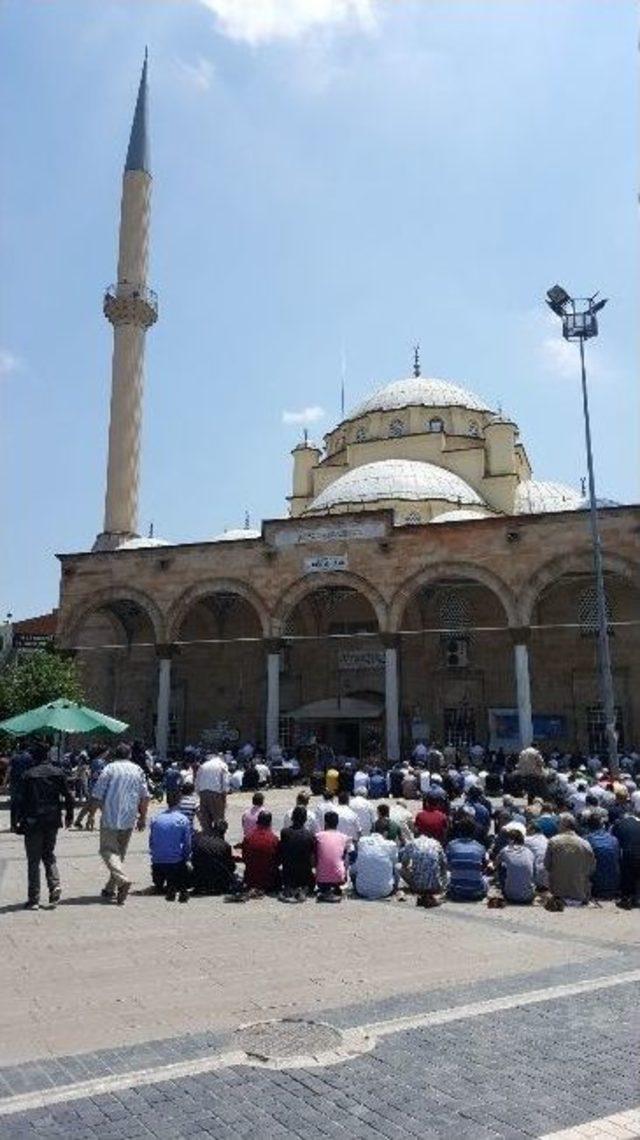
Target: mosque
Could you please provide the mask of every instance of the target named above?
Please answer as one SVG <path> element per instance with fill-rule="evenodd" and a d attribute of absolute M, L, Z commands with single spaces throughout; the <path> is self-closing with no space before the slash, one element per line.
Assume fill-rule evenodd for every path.
<path fill-rule="evenodd" d="M 117 280 L 104 297 L 104 314 L 113 326 L 112 384 L 104 525 L 91 551 L 62 555 L 58 643 L 79 657 L 88 702 L 129 722 L 134 733 L 157 743 L 159 751 L 200 741 L 215 746 L 249 739 L 267 746 L 324 742 L 356 756 L 376 749 L 391 762 L 420 739 L 463 744 L 478 741 L 509 749 L 536 740 L 547 747 L 603 747 L 603 715 L 598 696 L 595 595 L 586 498 L 571 487 L 536 479 L 517 424 L 460 383 L 423 376 L 417 354 L 410 377 L 384 383 L 329 431 L 320 447 L 306 439 L 293 450 L 293 475 L 287 515 L 187 544 L 138 535 L 138 495 L 145 338 L 158 316 L 157 298 L 148 284 L 151 173 L 149 156 L 147 62 L 145 58 L 123 176 Z M 617 719 L 621 742 L 630 744 L 640 739 L 640 520 L 638 508 L 603 502 L 599 511 L 609 611 Z"/>

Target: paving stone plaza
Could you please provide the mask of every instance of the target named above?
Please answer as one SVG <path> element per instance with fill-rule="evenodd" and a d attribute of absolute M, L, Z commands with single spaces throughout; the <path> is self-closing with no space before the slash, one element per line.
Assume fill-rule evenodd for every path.
<path fill-rule="evenodd" d="M 150 886 L 146 834 L 134 834 L 128 860 L 135 886 L 125 908 L 105 906 L 98 900 L 104 877 L 96 833 L 60 832 L 58 851 L 64 898 L 57 911 L 24 912 L 26 870 L 21 839 L 7 831 L 4 811 L 0 839 L 3 953 L 3 1030 L 0 1048 L 0 1136 L 93 1138 L 182 1137 L 223 1140 L 262 1133 L 265 1137 L 504 1137 L 639 1137 L 640 1131 L 638 1060 L 640 1033 L 638 911 L 622 912 L 612 902 L 552 915 L 540 907 L 491 910 L 484 904 L 446 904 L 436 910 L 416 909 L 415 900 L 374 902 L 346 898 L 340 907 L 286 906 L 269 897 L 233 907 L 220 898 L 192 898 L 185 907 L 142 892 Z M 229 797 L 230 838 L 236 842 L 248 796 L 242 792 Z M 294 799 L 291 790 L 267 793 L 276 825 Z"/>

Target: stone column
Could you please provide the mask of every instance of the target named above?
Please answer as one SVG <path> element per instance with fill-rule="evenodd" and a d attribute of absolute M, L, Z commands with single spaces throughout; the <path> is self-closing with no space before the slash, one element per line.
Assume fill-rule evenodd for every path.
<path fill-rule="evenodd" d="M 160 759 L 166 759 L 169 735 L 170 696 L 171 692 L 171 665 L 174 649 L 171 645 L 159 645 L 155 648 L 158 659 L 158 682 L 155 744 Z"/>
<path fill-rule="evenodd" d="M 515 672 L 520 742 L 521 749 L 529 746 L 533 740 L 533 733 L 532 712 L 528 646 L 531 632 L 528 627 L 511 628 L 511 634 L 514 647 Z"/>
<path fill-rule="evenodd" d="M 398 635 L 389 634 L 381 636 L 385 651 L 385 729 L 386 759 L 390 762 L 396 762 L 400 757 L 399 689 L 398 674 L 398 654 L 399 640 Z"/>
<path fill-rule="evenodd" d="M 278 640 L 265 639 L 265 646 L 267 657 L 267 696 L 266 719 L 266 747 L 267 751 L 274 745 L 279 744 L 280 694 L 280 653 L 284 643 Z"/>

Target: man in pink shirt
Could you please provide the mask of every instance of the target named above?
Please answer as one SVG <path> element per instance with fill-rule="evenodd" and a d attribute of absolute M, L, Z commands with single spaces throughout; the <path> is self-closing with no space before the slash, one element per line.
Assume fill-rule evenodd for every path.
<path fill-rule="evenodd" d="M 252 806 L 246 809 L 242 816 L 242 821 L 243 838 L 249 836 L 256 829 L 259 814 L 264 809 L 264 794 L 261 792 L 255 792 L 252 798 Z"/>
<path fill-rule="evenodd" d="M 341 886 L 346 882 L 346 857 L 351 844 L 350 838 L 338 830 L 339 817 L 336 811 L 326 811 L 324 818 L 324 828 L 315 835 L 316 851 L 316 880 L 318 892 L 318 901 L 340 902 L 342 898 Z"/>

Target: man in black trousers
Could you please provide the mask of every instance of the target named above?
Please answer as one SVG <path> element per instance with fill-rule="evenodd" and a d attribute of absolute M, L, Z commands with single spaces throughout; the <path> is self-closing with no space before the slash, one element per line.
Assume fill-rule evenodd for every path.
<path fill-rule="evenodd" d="M 25 909 L 38 910 L 40 903 L 40 862 L 44 865 L 49 893 L 49 903 L 54 908 L 59 901 L 61 894 L 60 879 L 55 854 L 55 848 L 58 830 L 62 824 L 62 805 L 65 805 L 65 822 L 67 827 L 72 826 L 74 802 L 62 769 L 48 760 L 46 748 L 38 745 L 31 749 L 35 764 L 26 771 L 23 778 L 18 813 L 18 832 L 24 835 L 28 872 L 28 899 Z"/>

